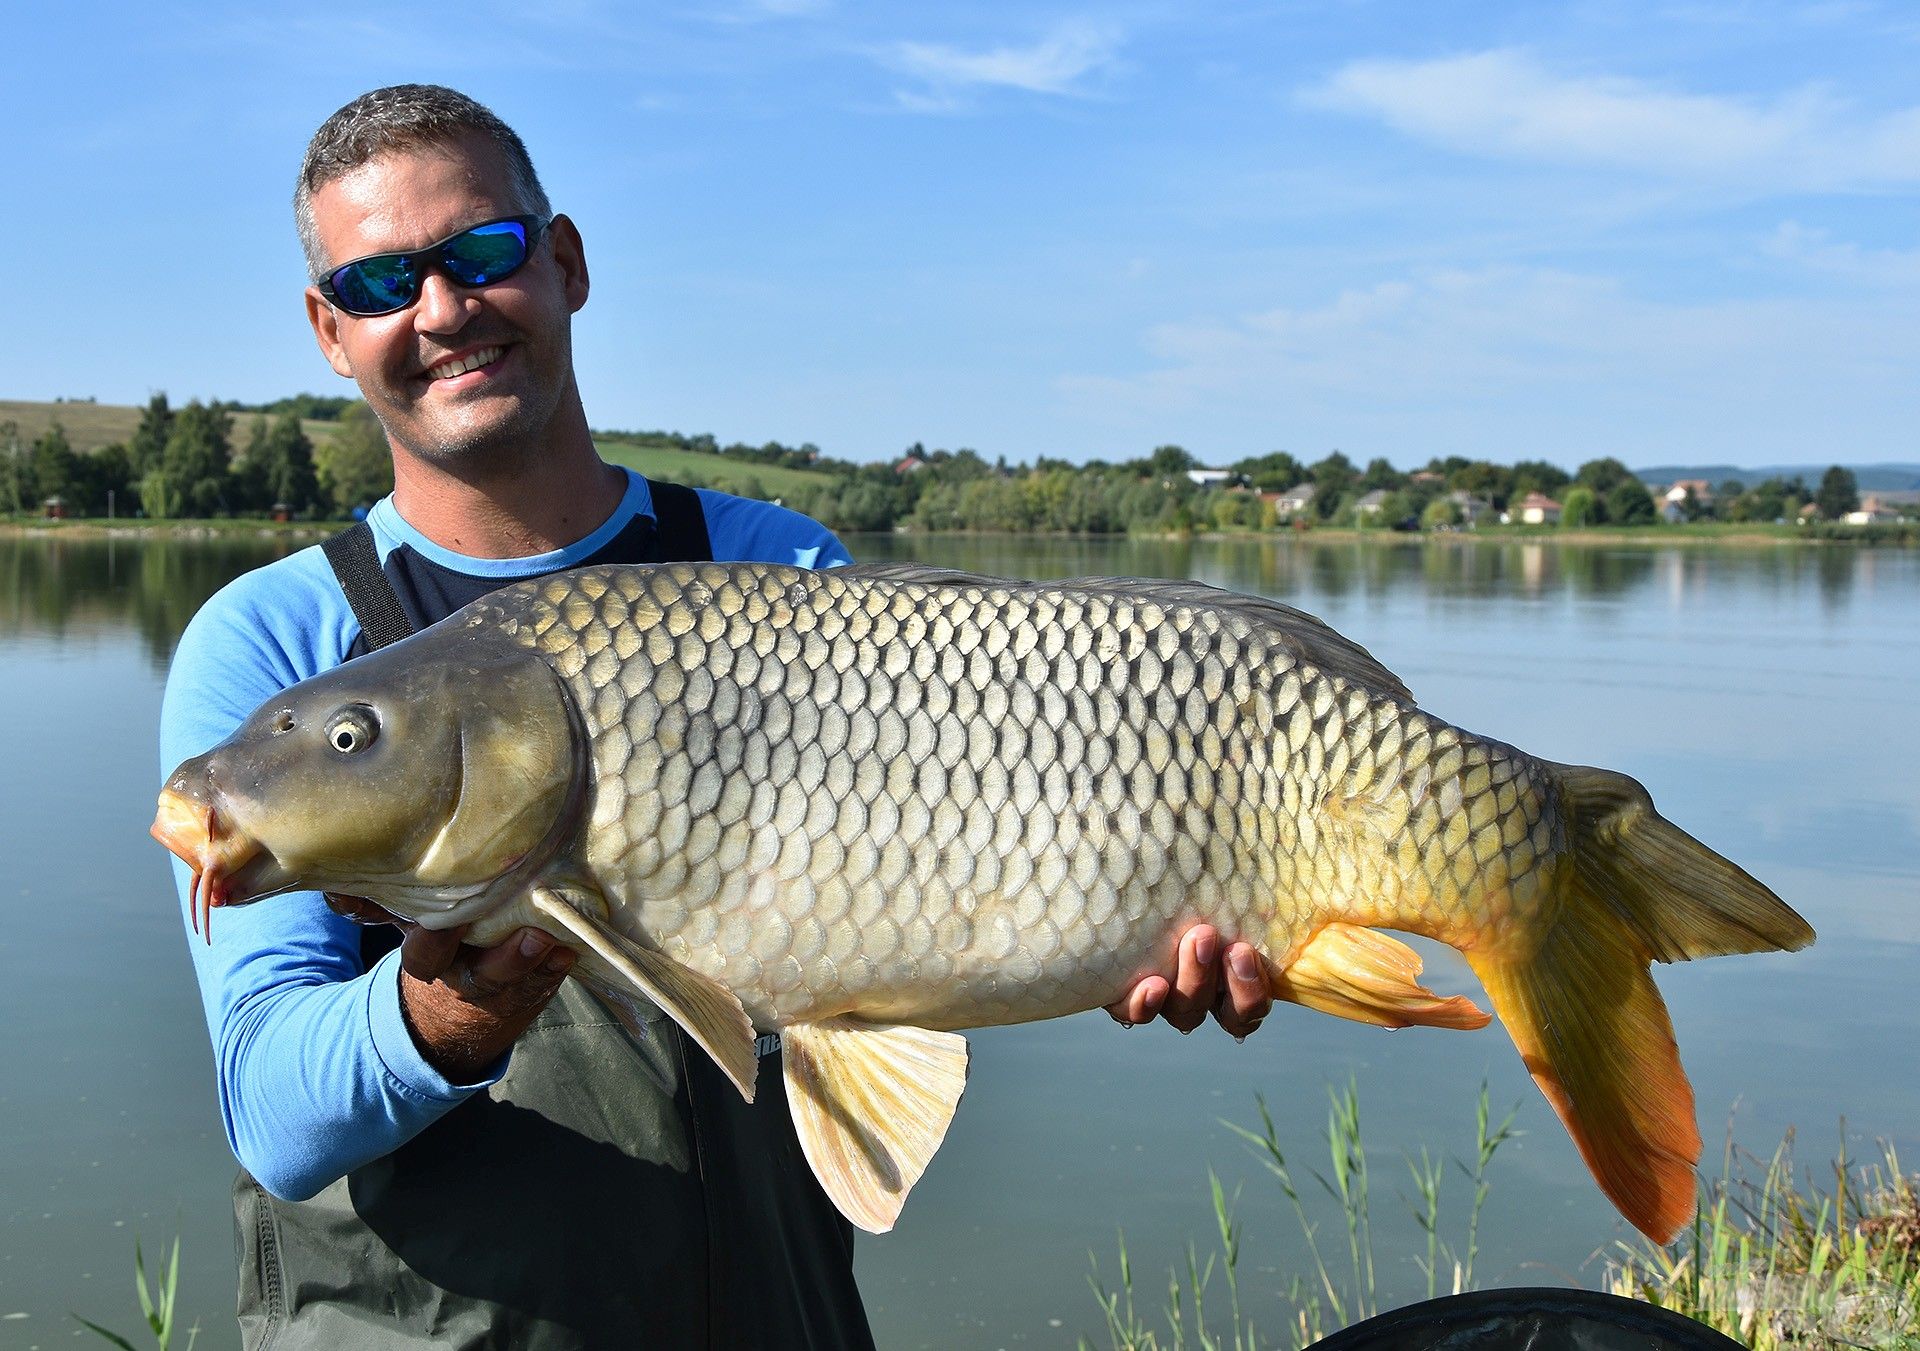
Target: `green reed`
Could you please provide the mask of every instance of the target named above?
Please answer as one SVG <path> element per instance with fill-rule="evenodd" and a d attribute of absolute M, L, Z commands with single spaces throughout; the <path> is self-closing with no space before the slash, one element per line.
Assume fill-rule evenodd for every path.
<path fill-rule="evenodd" d="M 1285 1345 L 1300 1348 L 1329 1332 L 1380 1312 L 1372 1216 L 1372 1177 L 1362 1126 L 1357 1084 L 1351 1080 L 1342 1088 L 1330 1088 L 1326 1130 L 1327 1170 L 1308 1169 L 1305 1175 L 1334 1204 L 1344 1237 L 1343 1250 L 1330 1259 L 1308 1205 L 1311 1193 L 1289 1159 L 1264 1098 L 1257 1097 L 1259 1130 L 1221 1122 L 1244 1140 L 1287 1199 L 1307 1246 L 1312 1278 L 1294 1277 L 1287 1293 L 1291 1312 Z M 1241 1303 L 1242 1231 L 1234 1213 L 1239 1194 L 1229 1197 L 1216 1174 L 1209 1168 L 1209 1185 L 1219 1248 L 1202 1260 L 1193 1244 L 1188 1245 L 1183 1267 L 1171 1270 L 1157 1321 L 1144 1313 L 1135 1297 L 1133 1271 L 1123 1232 L 1118 1238 L 1120 1287 L 1107 1289 L 1095 1260 L 1090 1279 L 1113 1351 L 1254 1351 L 1277 1343 L 1263 1341 Z M 1495 1125 L 1484 1081 L 1478 1097 L 1475 1147 L 1470 1158 L 1455 1161 L 1472 1186 L 1462 1248 L 1442 1239 L 1441 1198 L 1445 1167 L 1424 1149 L 1418 1161 L 1407 1159 L 1415 1194 L 1411 1209 L 1425 1241 L 1424 1271 L 1429 1296 L 1440 1294 L 1441 1274 L 1450 1267 L 1447 1294 L 1471 1289 L 1481 1214 L 1490 1189 L 1488 1171 L 1500 1147 L 1515 1136 L 1512 1110 Z M 1210 1321 L 1205 1301 L 1217 1275 L 1226 1288 L 1228 1306 L 1222 1322 Z"/>
<path fill-rule="evenodd" d="M 1707 1189 L 1691 1229 L 1669 1245 L 1623 1244 L 1606 1272 L 1608 1289 L 1680 1311 L 1760 1351 L 1809 1347 L 1865 1347 L 1899 1351 L 1920 1351 L 1920 1197 L 1915 1178 L 1903 1173 L 1894 1146 L 1883 1143 L 1879 1160 L 1860 1166 L 1847 1155 L 1843 1143 L 1825 1178 L 1795 1176 L 1792 1132 L 1766 1161 L 1728 1145 L 1721 1179 Z"/>

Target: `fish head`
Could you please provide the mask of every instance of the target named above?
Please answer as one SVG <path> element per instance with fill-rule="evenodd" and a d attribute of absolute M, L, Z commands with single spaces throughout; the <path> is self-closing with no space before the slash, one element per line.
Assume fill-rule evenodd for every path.
<path fill-rule="evenodd" d="M 438 928 L 468 921 L 552 853 L 583 798 L 585 759 L 578 715 L 561 679 L 541 657 L 495 629 L 452 621 L 283 690 L 260 706 L 225 742 L 179 766 L 165 781 L 152 834 L 195 870 L 195 924 L 215 906 L 243 904 L 295 889 L 315 889 L 369 898 L 399 916 Z"/>

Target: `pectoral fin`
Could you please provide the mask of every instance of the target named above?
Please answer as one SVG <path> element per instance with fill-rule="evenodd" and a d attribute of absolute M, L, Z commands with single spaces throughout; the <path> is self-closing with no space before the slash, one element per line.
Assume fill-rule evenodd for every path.
<path fill-rule="evenodd" d="M 620 935 L 555 890 L 541 887 L 529 893 L 534 910 L 553 924 L 556 937 L 572 936 L 598 962 L 582 964 L 607 968 L 665 1011 L 720 1067 L 749 1103 L 753 1100 L 757 1064 L 754 1029 L 737 997 L 719 983 L 657 952 L 646 949 Z"/>
<path fill-rule="evenodd" d="M 798 1139 L 815 1174 L 838 1208 L 858 1227 L 874 1234 L 890 1231 L 907 1196 L 942 1141 L 965 1086 L 968 1050 L 961 1034 L 837 1018 L 818 1023 L 793 1025 L 783 1030 L 785 1085 Z"/>
<path fill-rule="evenodd" d="M 1491 1018 L 1464 996 L 1443 998 L 1416 982 L 1423 965 L 1418 954 L 1404 943 L 1374 930 L 1335 922 L 1320 931 L 1274 980 L 1274 996 L 1340 1017 L 1392 1028 L 1420 1025 L 1465 1029 L 1483 1028 Z"/>

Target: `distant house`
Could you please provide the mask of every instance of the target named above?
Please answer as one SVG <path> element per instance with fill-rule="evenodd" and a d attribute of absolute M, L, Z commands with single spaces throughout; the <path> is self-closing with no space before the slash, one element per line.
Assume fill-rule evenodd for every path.
<path fill-rule="evenodd" d="M 1191 482 L 1200 487 L 1219 486 L 1227 484 L 1235 478 L 1234 474 L 1229 470 L 1206 469 L 1188 469 L 1187 476 Z"/>
<path fill-rule="evenodd" d="M 1877 494 L 1867 494 L 1861 501 L 1858 509 L 1845 515 L 1845 523 L 1856 525 L 1890 523 L 1900 520 L 1900 513 Z"/>
<path fill-rule="evenodd" d="M 1536 525 L 1556 525 L 1560 523 L 1563 505 L 1534 490 L 1528 494 L 1517 506 L 1515 513 L 1522 523 Z"/>
<path fill-rule="evenodd" d="M 1316 489 L 1312 483 L 1301 483 L 1278 495 L 1274 503 L 1277 519 L 1286 520 L 1303 513 L 1308 510 L 1314 500 Z"/>
<path fill-rule="evenodd" d="M 1376 516 L 1383 508 L 1388 492 L 1383 489 L 1374 489 L 1364 494 L 1354 503 L 1353 511 L 1356 516 Z"/>
<path fill-rule="evenodd" d="M 68 515 L 68 509 L 64 499 L 57 495 L 44 499 L 42 506 L 44 517 L 48 519 L 65 519 Z"/>
<path fill-rule="evenodd" d="M 894 471 L 896 475 L 904 475 L 921 470 L 926 467 L 926 462 L 920 457 L 916 455 L 909 455 L 895 464 Z"/>
<path fill-rule="evenodd" d="M 1715 497 L 1713 488 L 1706 480 L 1696 479 L 1683 479 L 1675 482 L 1658 496 L 1661 500 L 1676 505 L 1682 505 L 1690 492 L 1697 503 L 1703 506 L 1711 504 Z"/>
<path fill-rule="evenodd" d="M 1446 495 L 1446 499 L 1454 504 L 1458 512 L 1460 524 L 1468 528 L 1475 528 L 1480 522 L 1493 516 L 1495 511 L 1491 503 L 1464 490 L 1456 490 Z"/>
<path fill-rule="evenodd" d="M 1444 482 L 1444 476 L 1436 472 L 1428 470 L 1419 470 L 1410 474 L 1409 481 L 1416 484 L 1439 483 Z"/>

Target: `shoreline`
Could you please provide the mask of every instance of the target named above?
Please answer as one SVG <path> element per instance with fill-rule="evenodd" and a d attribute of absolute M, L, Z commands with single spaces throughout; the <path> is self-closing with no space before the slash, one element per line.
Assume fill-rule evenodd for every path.
<path fill-rule="evenodd" d="M 1405 532 L 1325 526 L 1307 530 L 1273 529 L 1127 535 L 1028 531 L 919 531 L 841 532 L 848 535 L 875 534 L 931 539 L 1107 540 L 1150 539 L 1169 542 L 1288 541 L 1395 546 L 1472 546 L 1524 543 L 1593 547 L 1621 544 L 1754 549 L 1811 546 L 1920 547 L 1920 521 L 1870 526 L 1818 526 L 1686 525 L 1560 528 L 1499 526 L 1473 530 Z M 0 535 L 12 537 L 57 537 L 156 536 L 205 539 L 245 534 L 273 537 L 322 539 L 340 531 L 352 522 L 283 522 L 246 518 L 166 520 L 84 518 L 76 519 L 0 518 Z"/>

